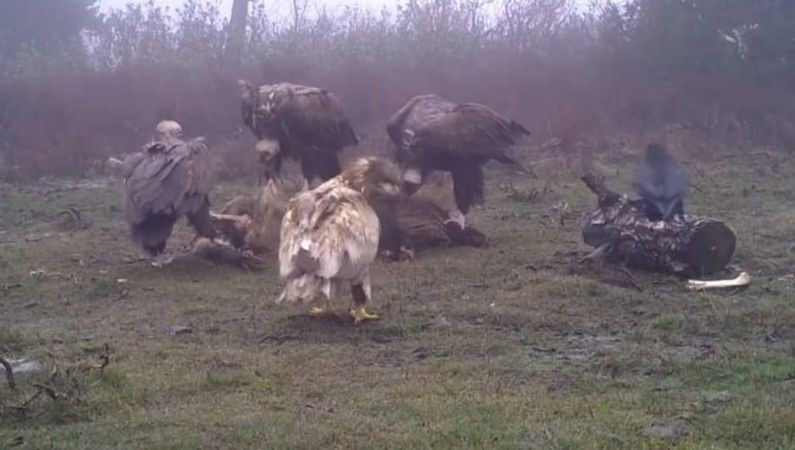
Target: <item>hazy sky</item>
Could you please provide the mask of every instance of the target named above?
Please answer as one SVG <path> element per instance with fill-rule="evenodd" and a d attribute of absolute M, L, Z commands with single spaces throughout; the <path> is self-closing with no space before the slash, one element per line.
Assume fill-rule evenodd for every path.
<path fill-rule="evenodd" d="M 343 6 L 352 5 L 357 5 L 377 8 L 378 9 L 386 5 L 392 6 L 396 4 L 398 0 L 309 0 L 308 4 L 310 9 L 316 8 L 319 9 L 325 6 L 331 9 L 335 9 Z M 104 11 L 111 8 L 119 8 L 129 3 L 145 3 L 149 0 L 99 0 L 100 9 Z M 289 11 L 289 7 L 292 3 L 292 0 L 270 0 L 265 4 L 272 5 L 273 10 L 272 13 L 278 13 Z M 218 5 L 221 11 L 227 16 L 231 10 L 232 0 L 210 0 Z M 173 8 L 181 5 L 185 0 L 155 0 L 156 3 Z"/>
<path fill-rule="evenodd" d="M 332 10 L 343 6 L 354 5 L 364 6 L 377 9 L 381 9 L 384 6 L 392 7 L 396 4 L 406 0 L 308 0 L 310 10 L 326 7 Z M 101 10 L 106 10 L 112 8 L 119 8 L 129 3 L 146 3 L 148 0 L 99 0 Z M 265 4 L 272 5 L 272 14 L 281 14 L 289 11 L 293 0 L 270 0 Z M 210 0 L 217 4 L 225 15 L 228 15 L 231 10 L 232 0 Z M 155 2 L 173 8 L 181 5 L 184 0 L 155 0 Z M 592 0 L 576 0 L 580 5 L 585 6 L 589 4 Z"/>

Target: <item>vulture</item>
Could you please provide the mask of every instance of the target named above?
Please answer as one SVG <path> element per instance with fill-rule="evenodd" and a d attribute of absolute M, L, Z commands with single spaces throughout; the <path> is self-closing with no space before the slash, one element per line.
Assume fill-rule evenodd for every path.
<path fill-rule="evenodd" d="M 336 176 L 341 172 L 338 154 L 344 147 L 358 145 L 358 139 L 347 118 L 340 102 L 333 94 L 323 89 L 288 83 L 265 85 L 256 88 L 246 81 L 241 80 L 242 114 L 243 121 L 258 139 L 256 150 L 264 167 L 264 175 L 266 179 L 272 178 L 280 172 L 283 159 L 287 158 L 299 161 L 304 178 L 311 183 L 317 179 L 324 181 Z"/>
<path fill-rule="evenodd" d="M 280 275 L 286 284 L 278 302 L 320 303 L 310 310 L 310 314 L 324 314 L 344 284 L 350 283 L 354 307 L 350 312 L 356 323 L 379 318 L 365 310 L 365 305 L 371 298 L 371 287 L 369 269 L 378 252 L 380 222 L 368 199 L 398 196 L 402 189 L 399 169 L 388 161 L 376 158 L 363 158 L 356 161 L 340 174 L 313 189 L 300 192 L 288 202 L 280 230 L 279 261 Z"/>
<path fill-rule="evenodd" d="M 647 146 L 644 159 L 637 169 L 634 182 L 635 190 L 644 203 L 647 217 L 651 220 L 658 221 L 667 221 L 675 217 L 684 215 L 683 201 L 687 191 L 687 177 L 673 158 L 661 144 L 652 143 Z"/>
<path fill-rule="evenodd" d="M 210 217 L 208 195 L 212 185 L 211 164 L 208 149 L 201 138 L 185 141 L 180 139 L 181 127 L 174 121 L 162 121 L 156 128 L 157 139 L 144 147 L 141 151 L 128 156 L 121 164 L 121 177 L 123 181 L 125 215 L 130 228 L 133 241 L 139 244 L 153 257 L 152 264 L 159 268 L 172 260 L 165 253 L 166 242 L 176 221 L 184 215 L 200 236 L 212 239 L 216 236 Z"/>
<path fill-rule="evenodd" d="M 506 150 L 520 138 L 529 134 L 528 130 L 519 123 L 503 116 L 486 106 L 475 103 L 456 104 L 436 95 L 421 95 L 413 98 L 388 120 L 387 129 L 390 138 L 398 147 L 396 158 L 403 171 L 402 177 L 407 189 L 411 191 L 422 185 L 430 172 L 435 170 L 451 172 L 455 201 L 458 210 L 453 215 L 462 230 L 465 226 L 464 217 L 472 205 L 482 203 L 484 184 L 482 167 L 489 159 L 513 165 L 525 171 L 521 164 L 506 154 Z"/>
<path fill-rule="evenodd" d="M 369 193 L 368 202 L 375 211 L 380 223 L 378 252 L 391 260 L 413 259 L 415 251 L 432 247 L 467 246 L 480 247 L 487 237 L 469 225 L 462 231 L 456 224 L 451 222 L 446 200 L 447 192 L 441 192 L 445 186 L 429 183 L 411 197 L 401 193 L 397 196 L 387 193 Z M 287 197 L 272 179 L 265 186 L 258 188 L 256 195 L 239 195 L 228 202 L 218 214 L 211 213 L 216 230 L 231 246 L 239 250 L 250 251 L 255 255 L 278 250 L 281 224 L 286 209 Z"/>

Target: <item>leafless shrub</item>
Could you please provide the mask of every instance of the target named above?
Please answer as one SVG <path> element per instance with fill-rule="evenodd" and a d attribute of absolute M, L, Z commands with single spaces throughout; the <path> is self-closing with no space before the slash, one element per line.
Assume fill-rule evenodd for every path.
<path fill-rule="evenodd" d="M 790 141 L 789 126 L 774 117 L 792 116 L 793 94 L 786 84 L 795 60 L 786 46 L 795 39 L 779 11 L 740 7 L 742 2 L 729 2 L 721 15 L 710 1 L 672 2 L 633 0 L 620 5 L 612 1 L 583 13 L 572 0 L 407 0 L 395 10 L 378 12 L 357 8 L 311 12 L 304 1 L 296 0 L 291 20 L 283 24 L 271 18 L 263 0 L 251 3 L 241 71 L 254 81 L 291 81 L 322 86 L 339 94 L 370 151 L 383 151 L 382 127 L 386 118 L 413 95 L 432 91 L 459 101 L 482 101 L 527 123 L 540 139 L 555 137 L 561 141 L 560 151 L 573 151 L 582 140 L 618 126 L 659 127 L 672 123 L 714 132 L 760 129 L 756 137 Z M 204 135 L 223 158 L 225 177 L 248 173 L 251 136 L 241 131 L 235 83 L 223 69 L 223 50 L 229 25 L 213 1 L 191 0 L 175 11 L 151 3 L 110 12 L 84 33 L 82 46 L 66 39 L 62 48 L 28 48 L 0 61 L 0 176 L 8 180 L 49 174 L 85 175 L 93 161 L 129 152 L 147 139 L 153 125 L 163 117 L 180 120 L 189 135 Z M 747 29 L 739 26 L 750 17 L 760 25 Z M 690 9 L 679 7 L 680 2 L 695 5 Z"/>

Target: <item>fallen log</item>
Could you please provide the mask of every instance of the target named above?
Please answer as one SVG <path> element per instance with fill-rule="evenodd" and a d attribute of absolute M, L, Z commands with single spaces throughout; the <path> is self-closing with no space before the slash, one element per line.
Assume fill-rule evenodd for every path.
<path fill-rule="evenodd" d="M 586 174 L 581 178 L 588 188 L 597 195 L 597 208 L 587 215 L 582 237 L 587 244 L 596 248 L 593 254 L 603 254 L 607 259 L 643 269 L 667 272 L 682 276 L 695 276 L 712 274 L 724 268 L 730 260 L 735 250 L 736 240 L 734 233 L 724 222 L 715 219 L 686 214 L 667 221 L 654 221 L 647 218 L 642 200 L 614 192 L 605 186 L 604 180 L 592 174 Z"/>

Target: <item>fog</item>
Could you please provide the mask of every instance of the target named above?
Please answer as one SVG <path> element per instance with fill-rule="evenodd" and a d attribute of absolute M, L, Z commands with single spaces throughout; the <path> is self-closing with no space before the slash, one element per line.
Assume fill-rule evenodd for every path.
<path fill-rule="evenodd" d="M 244 28 L 229 21 L 232 1 L 192 0 L 176 10 L 177 0 L 122 6 L 127 2 L 115 0 L 7 0 L 0 5 L 0 132 L 0 178 L 31 179 L 48 175 L 86 176 L 108 157 L 132 151 L 150 136 L 153 125 L 163 118 L 177 119 L 190 135 L 204 135 L 225 158 L 225 176 L 250 173 L 252 137 L 241 131 L 237 80 L 244 77 L 255 83 L 289 81 L 327 88 L 341 98 L 363 142 L 358 152 L 382 152 L 385 146 L 384 123 L 411 95 L 434 92 L 457 101 L 480 101 L 521 120 L 534 134 L 528 153 L 550 141 L 559 142 L 559 151 L 576 152 L 604 150 L 621 133 L 656 136 L 669 126 L 708 130 L 714 134 L 739 133 L 786 142 L 791 139 L 795 56 L 795 13 L 789 2 L 719 0 L 601 2 L 592 8 L 574 0 L 415 0 L 394 2 L 362 1 L 361 6 L 390 5 L 389 11 L 321 7 L 345 5 L 344 1 L 287 4 L 286 11 L 274 11 L 274 2 L 250 1 Z"/>
<path fill-rule="evenodd" d="M 322 0 L 309 2 L 308 7 L 309 11 L 317 11 L 325 8 L 331 10 L 338 10 L 345 7 L 357 7 L 378 10 L 385 7 L 392 9 L 399 3 L 395 0 Z M 267 9 L 270 14 L 286 18 L 290 13 L 293 2 L 289 0 L 277 0 L 268 2 Z M 112 9 L 119 9 L 123 8 L 128 4 L 146 4 L 149 0 L 101 0 L 98 4 L 100 11 L 107 12 Z M 231 11 L 233 0 L 216 0 L 211 3 L 217 6 L 220 12 L 227 18 Z M 173 9 L 179 8 L 184 4 L 185 0 L 156 0 L 156 4 Z"/>

